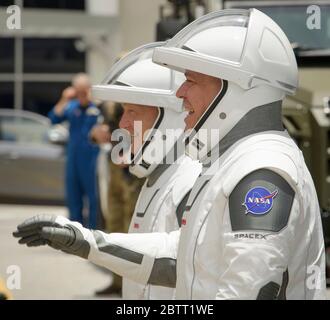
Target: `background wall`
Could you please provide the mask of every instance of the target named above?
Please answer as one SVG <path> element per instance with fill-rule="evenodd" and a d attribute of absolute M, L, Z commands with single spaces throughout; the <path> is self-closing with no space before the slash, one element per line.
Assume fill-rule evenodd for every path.
<path fill-rule="evenodd" d="M 166 0 L 126 0 L 119 0 L 120 6 L 119 5 L 120 16 L 120 24 L 121 44 L 122 50 L 131 50 L 143 44 L 150 42 L 155 41 L 156 29 L 156 24 L 159 19 L 159 7 L 167 2 Z"/>
<path fill-rule="evenodd" d="M 87 71 L 90 75 L 94 84 L 100 81 L 119 55 L 123 52 L 129 51 L 146 43 L 155 41 L 156 35 L 156 25 L 159 20 L 159 7 L 167 2 L 166 0 L 119 0 L 121 1 L 112 0 L 112 5 L 107 5 L 109 14 L 118 16 L 119 24 L 117 30 L 109 30 L 109 36 L 106 41 L 98 42 L 92 39 L 88 40 L 91 45 L 87 57 Z M 90 13 L 102 14 L 104 7 L 102 3 L 103 0 L 99 0 L 99 5 L 92 0 L 87 7 Z"/>

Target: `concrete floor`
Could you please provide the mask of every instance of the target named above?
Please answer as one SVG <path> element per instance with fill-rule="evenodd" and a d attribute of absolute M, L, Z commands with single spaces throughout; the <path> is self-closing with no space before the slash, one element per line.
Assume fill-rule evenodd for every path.
<path fill-rule="evenodd" d="M 10 270 L 11 265 L 16 271 L 18 266 L 21 273 L 21 288 L 11 290 L 15 299 L 95 299 L 94 291 L 103 288 L 109 284 L 111 280 L 111 274 L 80 258 L 59 252 L 48 247 L 30 248 L 18 244 L 17 239 L 13 238 L 12 233 L 18 224 L 27 218 L 37 214 L 47 213 L 66 216 L 67 212 L 65 208 L 61 207 L 57 207 L 6 205 L 0 205 L 0 277 L 6 281 L 11 277 Z M 116 299 L 121 298 L 118 296 L 111 296 L 106 299 Z M 328 298 L 330 301 L 330 290 L 328 290 Z"/>
<path fill-rule="evenodd" d="M 11 275 L 10 266 L 16 270 L 18 266 L 21 273 L 21 288 L 11 290 L 15 299 L 95 299 L 94 291 L 106 287 L 111 282 L 111 274 L 78 257 L 68 255 L 52 249 L 48 247 L 30 248 L 18 244 L 16 239 L 12 237 L 12 233 L 18 224 L 27 218 L 37 214 L 47 213 L 66 216 L 67 212 L 65 208 L 61 207 L 27 206 L 11 205 L 0 205 L 0 277 L 7 282 Z M 120 298 L 115 296 L 109 298 Z"/>

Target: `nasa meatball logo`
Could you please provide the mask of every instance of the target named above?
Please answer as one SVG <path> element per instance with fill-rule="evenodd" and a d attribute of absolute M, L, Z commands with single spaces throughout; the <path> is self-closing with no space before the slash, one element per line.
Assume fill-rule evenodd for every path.
<path fill-rule="evenodd" d="M 272 208 L 274 199 L 278 193 L 278 190 L 271 192 L 267 189 L 263 187 L 256 187 L 254 188 L 249 190 L 246 195 L 245 198 L 245 202 L 241 205 L 244 205 L 246 209 L 244 214 L 252 213 L 250 214 L 257 215 L 263 215 L 269 212 Z"/>

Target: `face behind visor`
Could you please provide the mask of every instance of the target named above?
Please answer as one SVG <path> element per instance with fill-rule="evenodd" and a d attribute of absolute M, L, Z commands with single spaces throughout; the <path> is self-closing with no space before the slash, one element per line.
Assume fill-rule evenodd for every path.
<path fill-rule="evenodd" d="M 182 100 L 175 96 L 176 90 L 184 80 L 183 75 L 167 68 L 157 65 L 152 62 L 152 55 L 154 48 L 159 47 L 165 43 L 158 42 L 142 46 L 134 50 L 116 63 L 110 70 L 107 76 L 99 85 L 93 86 L 92 91 L 93 97 L 107 102 L 107 100 L 130 104 L 155 107 L 158 108 L 158 116 L 152 128 L 144 137 L 144 141 L 142 145 L 130 161 L 130 172 L 139 177 L 145 177 L 150 175 L 153 171 L 164 159 L 173 148 L 178 139 L 182 136 L 185 126 L 184 120 L 185 116 L 182 106 Z M 169 161 L 176 159 L 166 159 Z"/>
<path fill-rule="evenodd" d="M 298 73 L 296 61 L 291 45 L 285 34 L 275 22 L 257 9 L 245 10 L 227 9 L 206 15 L 194 21 L 182 30 L 162 47 L 154 49 L 153 61 L 177 71 L 184 72 L 188 70 L 223 79 L 223 84 L 219 93 L 210 104 L 195 126 L 194 130 L 187 140 L 187 151 L 192 157 L 200 159 L 206 156 L 247 113 L 257 107 L 283 100 L 286 94 L 294 94 L 298 83 Z"/>

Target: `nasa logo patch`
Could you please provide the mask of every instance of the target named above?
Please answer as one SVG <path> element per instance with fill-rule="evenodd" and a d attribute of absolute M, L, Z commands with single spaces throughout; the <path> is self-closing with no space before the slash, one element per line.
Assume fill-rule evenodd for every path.
<path fill-rule="evenodd" d="M 250 213 L 254 215 L 264 215 L 269 212 L 272 208 L 274 199 L 278 193 L 277 189 L 272 192 L 271 192 L 267 189 L 264 187 L 259 187 L 259 186 L 253 188 L 249 190 L 245 196 L 245 201 L 241 204 L 246 207 L 245 214 L 246 214 Z"/>
<path fill-rule="evenodd" d="M 229 197 L 229 211 L 232 231 L 265 231 L 278 232 L 287 226 L 290 216 L 295 195 L 295 191 L 285 179 L 275 172 L 268 169 L 259 169 L 250 173 L 241 179 L 232 191 Z"/>

